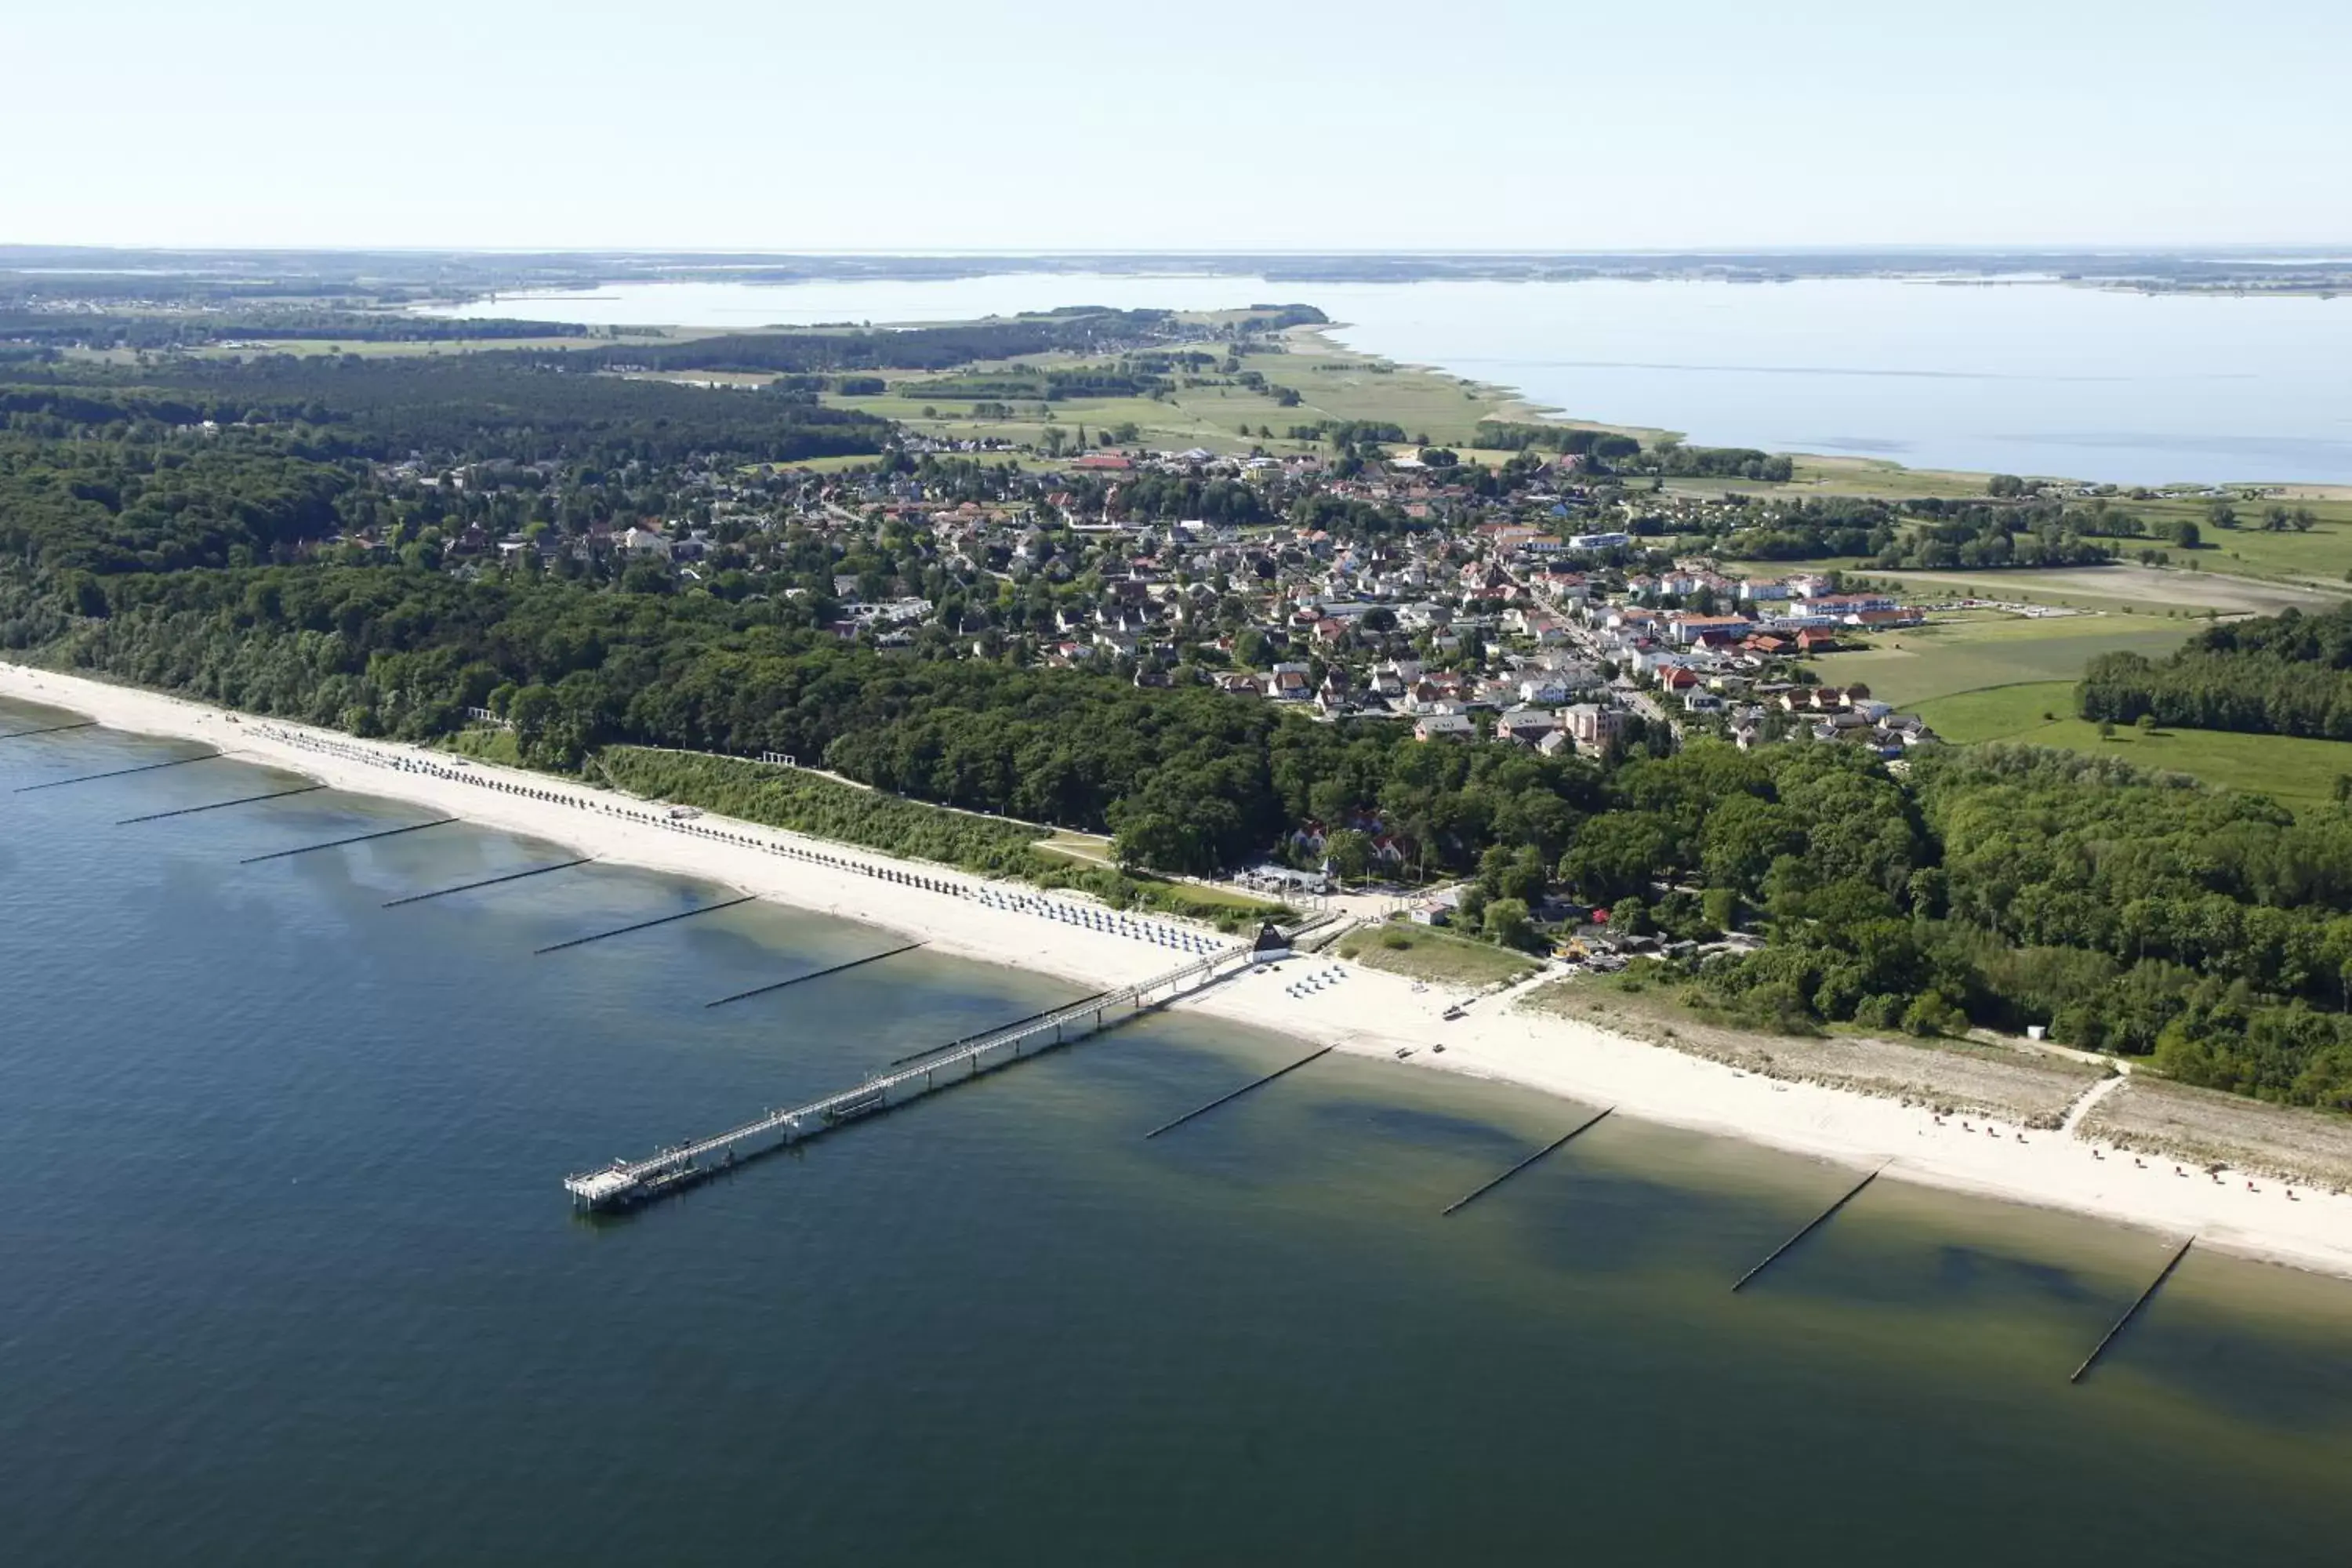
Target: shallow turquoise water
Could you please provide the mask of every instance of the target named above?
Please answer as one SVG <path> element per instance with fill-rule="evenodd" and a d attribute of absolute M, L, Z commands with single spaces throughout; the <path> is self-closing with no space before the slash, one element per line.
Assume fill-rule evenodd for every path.
<path fill-rule="evenodd" d="M 887 933 L 760 904 L 541 957 L 533 948 L 718 897 L 715 887 L 594 867 L 389 910 L 385 900 L 566 856 L 465 825 L 255 866 L 237 858 L 425 815 L 334 792 L 123 827 L 118 819 L 293 784 L 234 761 L 26 795 L 15 785 L 184 753 L 189 747 L 89 730 L 0 748 L 0 1539 L 20 1563 L 635 1563 L 771 1557 L 818 1563 L 1474 1563 L 1541 1552 L 1607 1562 L 2336 1563 L 2352 1518 L 2352 1286 L 2199 1253 L 2083 1387 L 2064 1377 L 2164 1256 L 2161 1237 L 1883 1183 L 1738 1299 L 1727 1284 L 1850 1180 L 1817 1163 L 1616 1119 L 1452 1219 L 1437 1210 L 1586 1112 L 1493 1086 L 1338 1056 L 1148 1144 L 1142 1131 L 1297 1053 L 1296 1042 L 1179 1015 L 1142 1023 L 860 1126 L 625 1220 L 574 1218 L 562 1174 L 844 1084 L 907 1050 L 1037 1010 L 1070 987 L 920 952 L 716 1011 L 702 1001 L 891 942 Z"/>

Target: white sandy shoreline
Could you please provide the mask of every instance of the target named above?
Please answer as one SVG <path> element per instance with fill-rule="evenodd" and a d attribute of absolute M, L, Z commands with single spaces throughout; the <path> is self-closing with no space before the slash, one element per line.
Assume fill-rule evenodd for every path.
<path fill-rule="evenodd" d="M 1411 1064 L 1503 1080 L 1650 1121 L 1863 1166 L 1892 1159 L 1885 1177 L 2084 1214 L 2182 1237 L 2196 1233 L 2200 1245 L 2352 1279 L 2352 1196 L 2300 1189 L 2293 1200 L 2276 1181 L 2175 1176 L 2172 1161 L 2134 1157 L 2056 1131 L 1966 1132 L 1894 1100 L 1763 1078 L 1566 1018 L 1512 1007 L 1509 996 L 1481 998 L 1456 1022 L 1440 1016 L 1460 994 L 1335 960 L 1315 959 L 1245 973 L 1178 1004 L 1202 1013 L 1386 1059 L 1411 1047 Z M 833 866 L 678 832 L 643 809 L 612 815 L 626 798 L 477 763 L 453 779 L 446 756 L 272 721 L 238 720 L 215 707 L 0 661 L 0 696 L 69 710 L 119 730 L 200 740 L 357 794 L 401 799 L 496 827 L 550 840 L 595 858 L 720 881 L 769 900 L 903 931 L 950 954 L 1030 970 L 1098 990 L 1173 969 L 1190 952 L 995 906 L 970 895 L 992 885 L 951 870 L 713 816 L 702 821 L 737 837 L 824 852 Z M 1301 997 L 1287 989 L 1305 974 L 1331 969 L 1344 977 Z M 953 888 L 951 895 L 840 867 L 889 871 Z M 466 774 L 529 789 L 529 795 L 484 787 Z M 431 762 L 436 772 L 402 771 L 399 761 Z"/>

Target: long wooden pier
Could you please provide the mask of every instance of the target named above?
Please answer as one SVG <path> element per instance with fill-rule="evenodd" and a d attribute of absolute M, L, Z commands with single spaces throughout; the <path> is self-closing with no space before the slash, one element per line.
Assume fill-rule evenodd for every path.
<path fill-rule="evenodd" d="M 1108 992 L 1093 994 L 1076 1002 L 1061 1004 L 957 1039 L 943 1045 L 930 1047 L 893 1059 L 888 1065 L 895 1068 L 950 1053 L 983 1036 L 1032 1024 L 1055 1014 L 1085 1009 L 1108 995 Z"/>
<path fill-rule="evenodd" d="M 1162 974 L 953 1045 L 901 1067 L 894 1067 L 847 1089 L 638 1160 L 616 1160 L 604 1168 L 569 1176 L 563 1184 L 578 1208 L 597 1211 L 629 1209 L 698 1184 L 751 1157 L 805 1141 L 843 1125 L 1100 1031 L 1213 983 L 1255 962 L 1251 948 L 1241 946 L 1208 955 Z"/>

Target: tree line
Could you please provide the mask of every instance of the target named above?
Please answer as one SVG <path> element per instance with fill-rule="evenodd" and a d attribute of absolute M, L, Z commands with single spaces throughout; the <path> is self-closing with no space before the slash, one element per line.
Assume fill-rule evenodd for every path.
<path fill-rule="evenodd" d="M 2074 692 L 2078 713 L 2087 720 L 2132 724 L 2146 716 L 2159 725 L 2352 741 L 2352 604 L 2309 615 L 2291 607 L 2275 617 L 2211 626 L 2164 660 L 2129 653 L 2108 654 L 2091 661 Z"/>

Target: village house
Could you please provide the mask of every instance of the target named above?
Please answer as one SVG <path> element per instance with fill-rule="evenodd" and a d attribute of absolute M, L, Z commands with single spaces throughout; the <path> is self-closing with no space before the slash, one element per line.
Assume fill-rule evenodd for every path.
<path fill-rule="evenodd" d="M 1596 751 L 1605 750 L 1622 736 L 1625 716 L 1622 710 L 1591 703 L 1570 706 L 1562 714 L 1567 731 L 1579 745 Z"/>
<path fill-rule="evenodd" d="M 1694 615 L 1675 615 L 1668 622 L 1668 633 L 1675 641 L 1685 645 L 1704 640 L 1720 639 L 1725 642 L 1734 642 L 1746 636 L 1753 629 L 1753 623 L 1739 616 L 1705 616 Z"/>
<path fill-rule="evenodd" d="M 1496 734 L 1500 738 L 1533 744 L 1564 728 L 1559 715 L 1549 709 L 1521 707 L 1506 710 L 1497 718 Z"/>
<path fill-rule="evenodd" d="M 1436 740 L 1465 741 L 1474 737 L 1475 732 L 1472 721 L 1465 715 L 1433 713 L 1423 715 L 1416 721 L 1413 732 L 1416 741 L 1425 742 Z"/>

